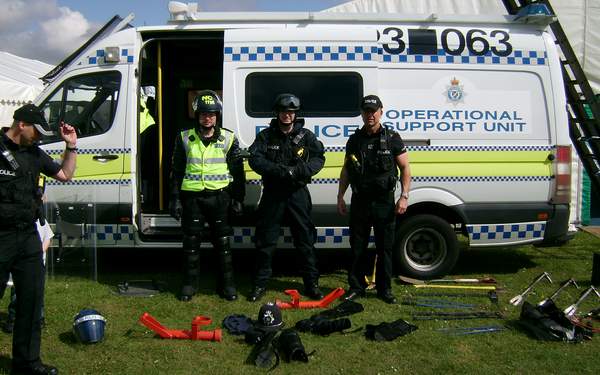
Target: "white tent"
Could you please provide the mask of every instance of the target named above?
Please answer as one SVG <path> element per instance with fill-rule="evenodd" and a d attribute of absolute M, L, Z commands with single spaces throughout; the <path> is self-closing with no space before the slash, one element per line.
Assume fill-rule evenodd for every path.
<path fill-rule="evenodd" d="M 52 69 L 51 65 L 39 61 L 24 58 L 0 51 L 0 126 L 9 126 L 12 122 L 12 116 L 15 109 L 24 104 L 33 100 L 43 90 L 43 82 L 38 78 L 44 75 Z"/>
<path fill-rule="evenodd" d="M 600 94 L 600 0 L 550 0 L 553 9 L 556 14 L 581 65 L 594 91 Z M 325 10 L 323 12 L 368 13 L 441 14 L 508 14 L 502 0 L 354 0 Z M 572 167 L 572 172 L 571 223 L 577 224 L 582 222 L 582 218 L 589 209 L 590 202 L 582 197 L 583 189 L 583 166 L 574 152 Z"/>

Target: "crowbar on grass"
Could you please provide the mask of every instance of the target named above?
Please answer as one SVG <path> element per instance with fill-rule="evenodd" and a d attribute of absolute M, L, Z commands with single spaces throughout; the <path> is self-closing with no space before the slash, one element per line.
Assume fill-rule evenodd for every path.
<path fill-rule="evenodd" d="M 547 305 L 554 301 L 555 298 L 567 287 L 572 284 L 578 289 L 579 289 L 579 287 L 575 280 L 572 277 L 561 284 L 561 286 L 549 297 L 543 300 L 538 303 L 538 306 L 542 306 L 542 307 Z"/>
<path fill-rule="evenodd" d="M 462 289 L 483 290 L 495 290 L 499 289 L 495 286 L 481 286 L 453 285 L 431 284 L 415 284 L 414 287 L 419 288 L 433 288 L 456 289 Z"/>
<path fill-rule="evenodd" d="M 495 284 L 498 282 L 494 278 L 490 277 L 480 278 L 467 278 L 445 279 L 421 280 L 403 276 L 398 276 L 398 279 L 406 283 L 411 284 L 425 284 L 448 283 L 464 283 L 471 284 L 469 283 L 480 284 Z"/>
<path fill-rule="evenodd" d="M 576 303 L 573 304 L 568 307 L 563 311 L 565 315 L 569 318 L 570 318 L 574 316 L 577 310 L 580 303 L 584 300 L 593 292 L 600 298 L 600 292 L 597 291 L 594 286 L 590 286 L 587 290 L 583 292 L 579 298 Z"/>
<path fill-rule="evenodd" d="M 490 333 L 502 331 L 506 330 L 506 328 L 502 326 L 487 326 L 483 327 L 469 327 L 447 328 L 441 328 L 437 330 L 437 331 L 452 335 L 468 335 L 475 334 Z"/>

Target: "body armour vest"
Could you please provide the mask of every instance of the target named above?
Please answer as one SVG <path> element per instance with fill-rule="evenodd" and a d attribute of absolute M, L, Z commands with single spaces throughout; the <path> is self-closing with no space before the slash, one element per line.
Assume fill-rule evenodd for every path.
<path fill-rule="evenodd" d="M 216 141 L 211 141 L 208 146 L 205 146 L 194 128 L 180 132 L 187 157 L 187 162 L 181 190 L 188 191 L 218 190 L 227 187 L 233 179 L 229 171 L 226 159 L 226 155 L 233 143 L 234 135 L 231 131 L 224 129 L 219 130 L 221 133 Z"/>

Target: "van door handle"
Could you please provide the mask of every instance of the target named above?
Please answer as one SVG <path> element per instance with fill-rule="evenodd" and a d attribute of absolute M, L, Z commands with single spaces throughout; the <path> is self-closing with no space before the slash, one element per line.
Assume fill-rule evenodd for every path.
<path fill-rule="evenodd" d="M 108 154 L 104 155 L 95 155 L 93 156 L 93 160 L 98 161 L 104 163 L 110 160 L 114 160 L 118 159 L 119 156 L 117 155 L 111 154 Z"/>

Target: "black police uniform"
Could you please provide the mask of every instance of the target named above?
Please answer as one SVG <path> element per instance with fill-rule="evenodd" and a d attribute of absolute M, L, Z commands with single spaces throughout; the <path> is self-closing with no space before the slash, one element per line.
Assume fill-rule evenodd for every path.
<path fill-rule="evenodd" d="M 405 153 L 406 149 L 399 134 L 382 126 L 379 132 L 370 136 L 363 127 L 350 136 L 346 146 L 346 166 L 349 176 L 352 192 L 350 216 L 350 240 L 353 256 L 348 278 L 350 290 L 362 294 L 367 285 L 364 276 L 370 274 L 367 250 L 371 228 L 373 228 L 375 237 L 377 259 L 376 270 L 376 286 L 379 294 L 391 290 L 392 261 L 392 250 L 394 238 L 395 220 L 395 202 L 394 193 L 398 179 L 398 171 L 395 159 L 398 155 Z"/>
<path fill-rule="evenodd" d="M 184 289 L 181 295 L 191 297 L 195 292 L 199 274 L 199 250 L 205 223 L 207 222 L 211 231 L 210 240 L 218 253 L 221 274 L 218 278 L 218 290 L 225 297 L 232 297 L 236 294 L 233 282 L 233 267 L 228 236 L 234 234 L 229 223 L 229 211 L 231 199 L 243 203 L 245 192 L 245 176 L 243 168 L 243 160 L 240 155 L 239 141 L 234 137 L 226 157 L 228 168 L 233 180 L 226 189 L 214 190 L 205 190 L 197 192 L 187 191 L 180 191 L 186 168 L 187 156 L 181 137 L 177 137 L 173 154 L 171 177 L 173 194 L 179 195 L 183 207 L 181 220 L 183 235 L 184 265 Z M 216 126 L 212 138 L 202 140 L 206 147 L 211 142 L 216 142 L 221 136 L 221 132 L 233 132 L 227 129 Z"/>
<path fill-rule="evenodd" d="M 323 145 L 310 130 L 304 128 L 304 119 L 296 119 L 290 134 L 284 134 L 279 128 L 279 120 L 273 119 L 268 128 L 261 131 L 249 149 L 250 153 L 249 165 L 256 172 L 262 176 L 263 192 L 258 209 L 258 220 L 256 228 L 255 241 L 257 252 L 257 268 L 254 280 L 255 288 L 265 288 L 268 280 L 272 274 L 272 256 L 275 250 L 284 215 L 289 224 L 295 247 L 300 250 L 304 258 L 304 264 L 301 269 L 305 286 L 312 289 L 317 285 L 319 276 L 314 249 L 316 238 L 316 230 L 311 218 L 312 204 L 310 194 L 306 185 L 322 168 L 325 161 Z"/>
<path fill-rule="evenodd" d="M 41 197 L 38 191 L 38 178 L 41 172 L 47 176 L 55 176 L 62 168 L 36 145 L 24 147 L 16 144 L 4 134 L 5 128 L 0 133 L 0 150 L 4 155 L 0 155 L 0 299 L 4 293 L 9 274 L 11 272 L 17 296 L 16 317 L 13 334 L 12 360 L 13 368 L 30 368 L 40 365 L 41 316 L 44 288 L 44 273 L 41 241 L 35 225 L 41 203 Z M 17 163 L 11 163 L 12 158 Z"/>

